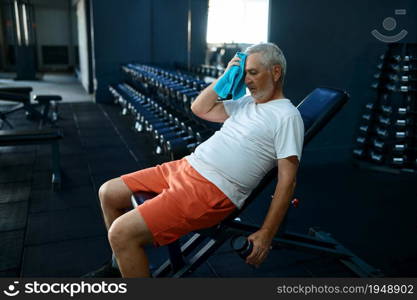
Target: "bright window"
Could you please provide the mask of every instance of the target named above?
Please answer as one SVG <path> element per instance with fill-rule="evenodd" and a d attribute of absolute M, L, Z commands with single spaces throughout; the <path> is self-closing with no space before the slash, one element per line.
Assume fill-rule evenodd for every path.
<path fill-rule="evenodd" d="M 209 0 L 208 24 L 207 33 L 207 43 L 246 43 L 250 44 L 262 42 L 267 42 L 268 30 L 268 20 L 269 0 Z"/>

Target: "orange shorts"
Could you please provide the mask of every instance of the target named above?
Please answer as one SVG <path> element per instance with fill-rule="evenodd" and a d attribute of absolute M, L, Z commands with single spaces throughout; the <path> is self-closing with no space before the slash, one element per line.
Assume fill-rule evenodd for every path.
<path fill-rule="evenodd" d="M 154 192 L 159 195 L 142 204 L 137 207 L 153 236 L 155 245 L 160 246 L 173 242 L 182 236 L 192 231 L 213 226 L 219 223 L 229 215 L 236 207 L 224 193 L 213 184 L 202 176 L 184 159 L 173 161 L 121 176 L 122 179 L 132 192 L 143 191 Z"/>

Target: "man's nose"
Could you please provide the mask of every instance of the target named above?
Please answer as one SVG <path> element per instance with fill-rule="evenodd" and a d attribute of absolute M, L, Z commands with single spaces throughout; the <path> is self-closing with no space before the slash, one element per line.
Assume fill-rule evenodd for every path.
<path fill-rule="evenodd" d="M 245 84 L 247 85 L 252 82 L 252 81 L 249 75 L 247 73 L 245 76 Z"/>

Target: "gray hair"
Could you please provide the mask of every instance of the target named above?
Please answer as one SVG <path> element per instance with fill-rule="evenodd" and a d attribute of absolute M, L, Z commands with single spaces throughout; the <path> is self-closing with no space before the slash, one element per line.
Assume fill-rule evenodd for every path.
<path fill-rule="evenodd" d="M 274 65 L 280 65 L 281 69 L 281 76 L 279 82 L 283 84 L 286 73 L 286 65 L 287 67 L 286 59 L 281 49 L 276 45 L 272 43 L 262 43 L 256 44 L 251 46 L 247 48 L 245 52 L 247 55 L 257 53 L 262 53 L 262 62 L 266 67 L 270 67 Z"/>

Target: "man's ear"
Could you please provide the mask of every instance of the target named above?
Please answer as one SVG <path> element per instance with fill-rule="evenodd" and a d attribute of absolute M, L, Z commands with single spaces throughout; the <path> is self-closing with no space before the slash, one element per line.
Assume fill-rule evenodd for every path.
<path fill-rule="evenodd" d="M 275 65 L 272 67 L 272 71 L 274 82 L 278 82 L 281 77 L 281 73 L 282 69 L 280 65 Z"/>

